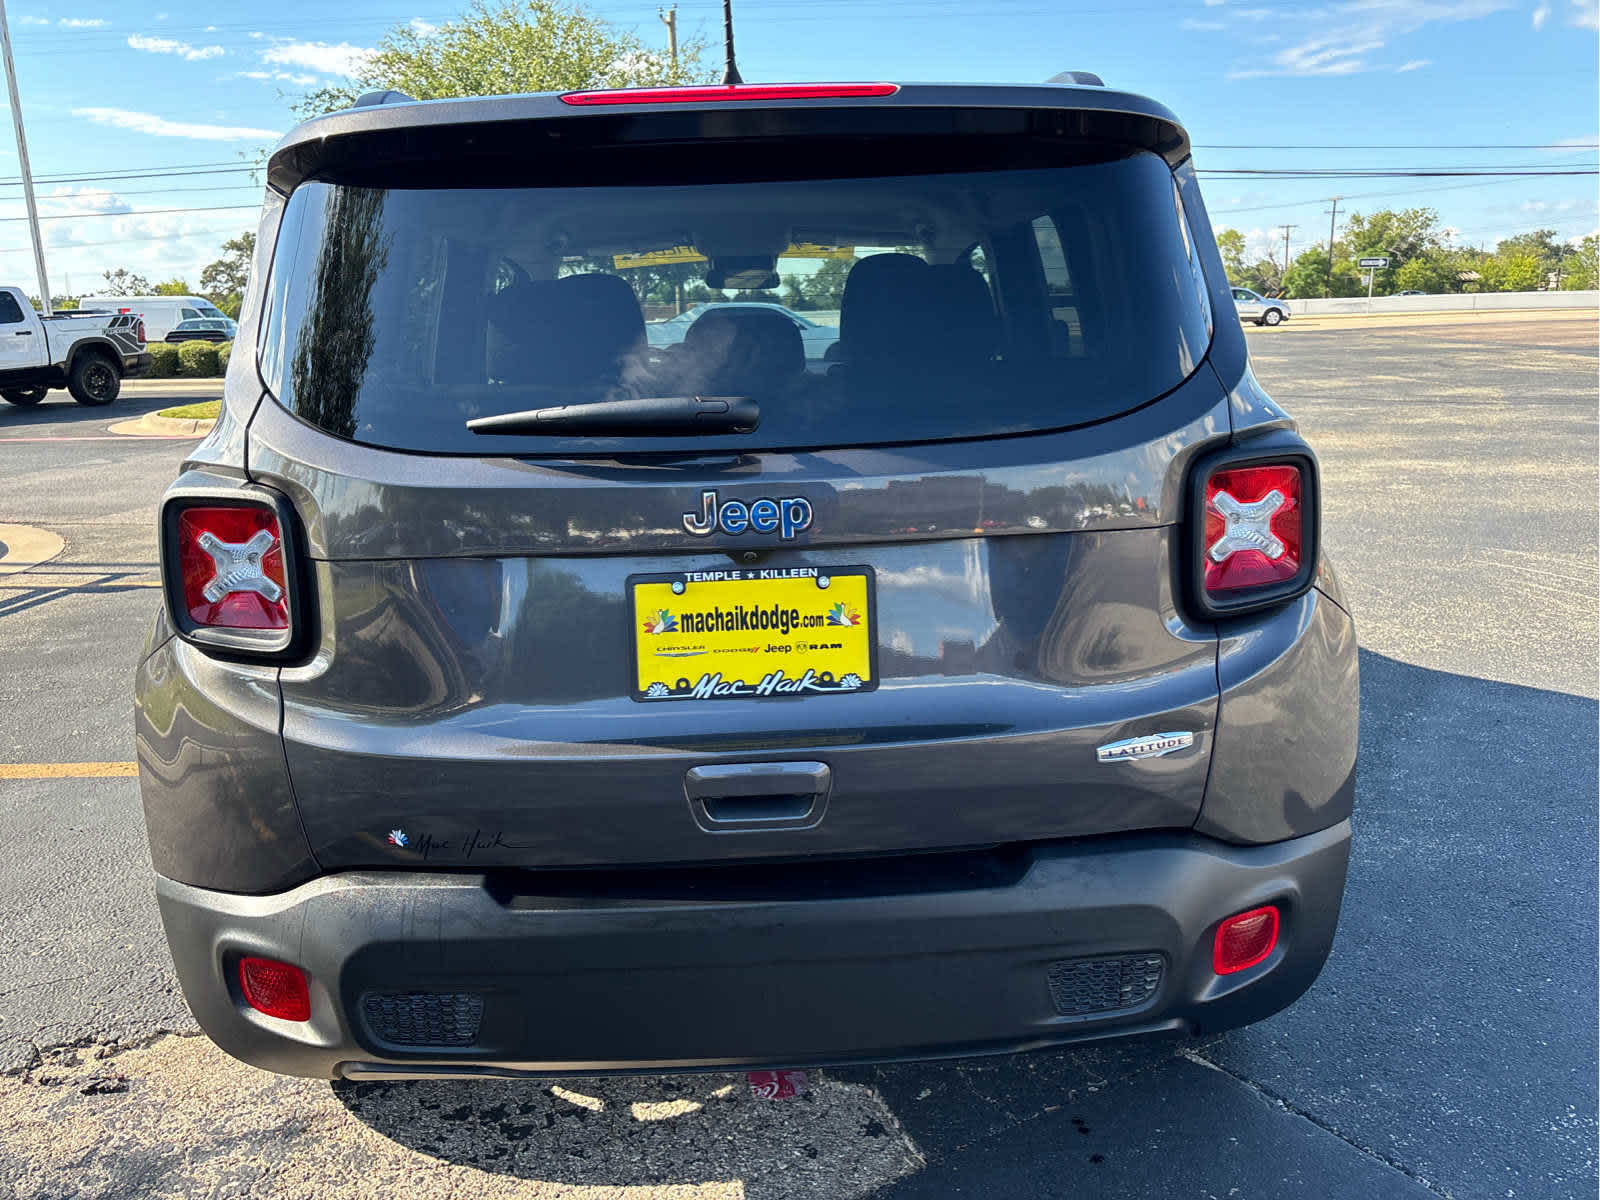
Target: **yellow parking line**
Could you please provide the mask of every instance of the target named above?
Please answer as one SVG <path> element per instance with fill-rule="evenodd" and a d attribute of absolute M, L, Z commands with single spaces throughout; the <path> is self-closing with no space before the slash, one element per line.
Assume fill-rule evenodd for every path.
<path fill-rule="evenodd" d="M 125 762 L 28 763 L 0 764 L 0 780 L 11 779 L 100 778 L 132 777 L 137 775 L 137 763 Z"/>

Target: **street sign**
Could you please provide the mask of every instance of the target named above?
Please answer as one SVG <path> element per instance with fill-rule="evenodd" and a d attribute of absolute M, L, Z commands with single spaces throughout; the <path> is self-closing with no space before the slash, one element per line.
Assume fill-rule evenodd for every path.
<path fill-rule="evenodd" d="M 1390 258 L 1386 256 L 1377 256 L 1373 257 L 1365 257 L 1358 259 L 1358 266 L 1363 269 L 1374 268 L 1387 268 L 1390 264 Z"/>

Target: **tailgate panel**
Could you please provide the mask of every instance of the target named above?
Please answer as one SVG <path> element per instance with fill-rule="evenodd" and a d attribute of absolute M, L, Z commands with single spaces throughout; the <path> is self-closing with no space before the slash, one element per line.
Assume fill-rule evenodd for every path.
<path fill-rule="evenodd" d="M 1170 592 L 1170 527 L 772 552 L 763 568 L 871 566 L 875 580 L 878 689 L 863 694 L 642 704 L 631 697 L 635 672 L 626 581 L 633 575 L 728 568 L 727 554 L 570 558 L 457 558 L 316 563 L 324 623 L 323 650 L 310 665 L 282 671 L 287 757 L 308 835 L 325 868 L 386 864 L 565 865 L 680 862 L 824 853 L 883 853 L 1193 824 L 1202 798 L 1216 708 L 1216 645 L 1210 629 L 1189 629 L 1178 619 Z M 712 763 L 826 761 L 834 779 L 825 817 L 812 827 L 708 834 L 694 821 L 683 784 L 688 769 Z M 1096 746 L 1167 729 L 1194 732 L 1194 747 L 1149 761 L 1098 763 Z"/>

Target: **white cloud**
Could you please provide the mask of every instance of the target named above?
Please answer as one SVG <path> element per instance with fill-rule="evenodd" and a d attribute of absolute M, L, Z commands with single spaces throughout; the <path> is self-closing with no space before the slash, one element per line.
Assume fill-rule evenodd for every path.
<path fill-rule="evenodd" d="M 1595 150 L 1600 144 L 1600 133 L 1590 135 L 1564 138 L 1556 140 L 1548 144 L 1550 151 L 1559 151 L 1565 149 Z"/>
<path fill-rule="evenodd" d="M 1304 30 L 1292 44 L 1267 56 L 1262 62 L 1238 66 L 1228 74 L 1232 80 L 1265 76 L 1341 76 L 1373 71 L 1418 69 L 1426 60 L 1413 60 L 1397 68 L 1377 57 L 1395 40 L 1430 25 L 1479 19 L 1510 7 L 1510 0 L 1350 0 L 1333 6 L 1299 10 L 1286 9 L 1276 13 L 1287 23 L 1296 23 Z M 1247 10 L 1227 9 L 1228 14 L 1242 16 Z"/>
<path fill-rule="evenodd" d="M 85 118 L 97 124 L 157 136 L 213 141 L 257 141 L 276 140 L 281 132 L 249 127 L 171 121 L 152 114 L 114 108 L 90 107 L 72 109 L 72 116 Z"/>
<path fill-rule="evenodd" d="M 1542 30 L 1552 12 L 1549 3 L 1540 3 L 1531 14 L 1532 28 L 1536 31 Z"/>
<path fill-rule="evenodd" d="M 1402 73 L 1408 72 L 1426 67 L 1430 65 L 1432 60 L 1424 59 L 1410 60 L 1397 68 L 1397 72 Z"/>
<path fill-rule="evenodd" d="M 374 53 L 372 49 L 345 43 L 332 44 L 319 42 L 287 41 L 276 44 L 261 52 L 262 61 L 270 65 L 298 67 L 323 74 L 349 76 L 359 73 Z"/>
<path fill-rule="evenodd" d="M 1571 0 L 1570 24 L 1578 27 L 1593 30 L 1600 30 L 1600 3 L 1595 0 Z"/>
<path fill-rule="evenodd" d="M 1201 32 L 1218 32 L 1226 29 L 1226 25 L 1220 21 L 1202 20 L 1190 18 L 1185 18 L 1180 23 L 1181 28 L 1188 31 Z"/>
<path fill-rule="evenodd" d="M 60 18 L 57 23 L 59 27 L 70 28 L 96 28 L 106 25 L 105 19 L 65 18 Z"/>
<path fill-rule="evenodd" d="M 108 190 L 90 187 L 75 188 L 59 185 L 52 192 L 38 197 L 39 212 L 44 216 L 53 216 L 87 212 L 121 214 L 131 211 L 132 205 L 124 198 Z"/>
<path fill-rule="evenodd" d="M 264 81 L 278 81 L 291 83 L 301 86 L 308 86 L 318 82 L 318 77 L 309 74 L 295 73 L 279 71 L 242 71 L 236 77 Z"/>
<path fill-rule="evenodd" d="M 47 18 L 38 17 L 29 15 L 25 15 L 19 18 L 19 23 L 23 25 L 34 26 L 48 26 L 52 22 Z"/>
<path fill-rule="evenodd" d="M 410 29 L 419 36 L 425 37 L 437 32 L 439 27 L 419 17 L 413 17 L 409 23 Z"/>
<path fill-rule="evenodd" d="M 127 38 L 127 45 L 133 49 L 151 53 L 175 55 L 190 61 L 203 60 L 222 56 L 225 52 L 221 46 L 213 46 L 198 47 L 178 40 L 140 35 L 132 35 Z"/>

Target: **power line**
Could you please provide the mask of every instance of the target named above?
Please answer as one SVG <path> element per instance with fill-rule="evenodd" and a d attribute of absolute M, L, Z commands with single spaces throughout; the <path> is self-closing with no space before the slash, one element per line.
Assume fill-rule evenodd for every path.
<path fill-rule="evenodd" d="M 129 210 L 125 212 L 90 211 L 42 216 L 38 220 L 56 220 L 98 218 L 137 217 L 154 215 L 224 211 L 260 210 L 260 204 L 242 204 L 234 205 L 186 207 Z M 26 220 L 25 216 L 0 218 L 0 222 L 12 222 Z"/>
<path fill-rule="evenodd" d="M 1358 199 L 1406 197 L 1495 186 L 1517 181 L 1513 178 L 1444 185 L 1430 188 L 1415 188 L 1345 195 L 1344 200 Z M 1249 206 L 1211 210 L 1211 215 L 1215 216 L 1265 211 L 1296 207 L 1307 207 L 1325 202 L 1325 197 L 1305 200 L 1278 201 Z"/>

